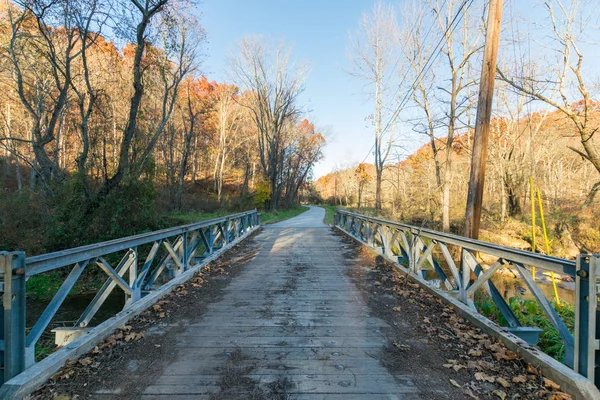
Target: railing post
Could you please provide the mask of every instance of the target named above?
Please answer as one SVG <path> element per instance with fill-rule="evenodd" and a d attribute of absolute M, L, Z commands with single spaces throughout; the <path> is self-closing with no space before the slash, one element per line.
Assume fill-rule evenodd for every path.
<path fill-rule="evenodd" d="M 586 377 L 600 388 L 600 369 L 597 365 L 600 361 L 600 356 L 599 335 L 597 323 L 600 314 L 598 310 L 598 300 L 600 281 L 600 254 L 593 255 L 581 255 L 577 257 L 576 274 L 576 303 L 575 326 L 575 343 L 574 366 L 575 371 Z"/>
<path fill-rule="evenodd" d="M 213 252 L 214 241 L 215 235 L 213 235 L 213 230 L 212 226 L 209 226 L 206 231 L 205 234 L 207 240 L 209 245 L 209 247 L 207 250 L 207 254 L 212 254 Z"/>
<path fill-rule="evenodd" d="M 409 245 L 409 258 L 408 262 L 409 266 L 409 270 L 410 274 L 414 274 L 416 262 L 417 262 L 416 257 L 416 233 L 412 232 L 411 233 Z"/>
<path fill-rule="evenodd" d="M 469 305 L 469 298 L 468 300 L 467 290 L 470 283 L 471 275 L 471 270 L 467 262 L 466 257 L 467 250 L 463 248 L 461 251 L 461 256 L 460 265 L 462 278 L 460 284 L 459 291 L 459 295 L 458 299 L 465 304 Z"/>
<path fill-rule="evenodd" d="M 138 276 L 138 248 L 136 247 L 132 249 L 134 253 L 133 254 L 134 259 L 131 262 L 128 273 L 129 273 L 129 286 L 133 289 L 131 296 L 126 295 L 126 303 L 132 304 L 137 301 L 141 298 L 141 288 L 136 286 L 135 284 L 137 280 Z"/>
<path fill-rule="evenodd" d="M 383 255 L 389 257 L 393 256 L 391 250 L 391 244 L 390 246 L 391 238 L 391 229 L 390 229 L 386 226 L 382 224 L 380 225 L 381 229 L 382 247 L 382 251 Z"/>
<path fill-rule="evenodd" d="M 2 312 L 2 329 L 0 332 L 0 337 L 3 347 L 0 352 L 4 366 L 2 373 L 2 383 L 4 383 L 24 370 L 26 366 L 26 359 L 25 348 L 26 344 L 25 317 L 26 296 L 25 275 L 25 254 L 21 252 L 8 253 L 6 252 L 0 252 L 0 274 L 2 274 L 2 299 L 3 303 Z"/>
<path fill-rule="evenodd" d="M 189 244 L 188 240 L 189 240 L 188 236 L 188 232 L 184 232 L 183 235 L 182 256 L 183 271 L 187 271 L 189 268 L 189 256 L 188 252 L 189 248 Z"/>

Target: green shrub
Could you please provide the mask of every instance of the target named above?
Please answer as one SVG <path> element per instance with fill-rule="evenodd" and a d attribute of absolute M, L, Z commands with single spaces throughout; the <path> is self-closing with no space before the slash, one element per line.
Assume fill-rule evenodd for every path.
<path fill-rule="evenodd" d="M 69 248 L 128 236 L 162 228 L 163 224 L 155 205 L 156 192 L 151 181 L 143 180 L 123 184 L 114 189 L 97 204 L 89 203 L 83 194 L 83 188 L 75 181 L 68 183 L 56 199 L 56 205 L 51 226 L 47 234 L 48 246 L 55 250 Z"/>
<path fill-rule="evenodd" d="M 511 309 L 521 324 L 524 326 L 536 327 L 542 329 L 538 345 L 543 352 L 560 361 L 564 361 L 565 349 L 564 344 L 558 332 L 554 327 L 536 300 L 523 298 L 518 296 L 512 296 L 508 302 Z M 502 315 L 497 307 L 490 298 L 482 298 L 475 302 L 478 309 L 483 315 L 493 320 L 502 326 L 508 326 L 508 323 Z M 563 302 L 560 305 L 556 303 L 552 303 L 552 305 L 559 315 L 571 333 L 574 331 L 575 313 L 573 306 Z"/>
<path fill-rule="evenodd" d="M 254 195 L 249 194 L 247 195 L 233 198 L 229 203 L 228 209 L 232 210 L 236 212 L 240 212 L 250 210 L 256 207 Z"/>
<path fill-rule="evenodd" d="M 0 251 L 26 251 L 28 255 L 42 254 L 48 251 L 46 244 L 45 232 L 50 224 L 50 219 L 47 208 L 40 197 L 36 195 L 33 196 L 4 193 L 0 192 Z"/>

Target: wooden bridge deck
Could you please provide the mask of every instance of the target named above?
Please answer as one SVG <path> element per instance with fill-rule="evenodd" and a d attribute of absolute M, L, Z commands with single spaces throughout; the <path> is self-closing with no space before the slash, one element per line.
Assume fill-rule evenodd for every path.
<path fill-rule="evenodd" d="M 174 340 L 175 344 L 167 356 L 163 355 L 149 366 L 133 363 L 130 377 L 118 382 L 106 382 L 105 389 L 96 391 L 92 397 L 102 398 L 187 399 L 365 399 L 421 399 L 416 383 L 416 371 L 393 375 L 378 361 L 382 348 L 391 341 L 384 334 L 389 327 L 384 321 L 374 317 L 359 292 L 346 273 L 348 262 L 341 250 L 344 243 L 322 222 L 325 210 L 313 207 L 299 217 L 265 227 L 255 240 L 259 245 L 258 254 L 224 290 L 222 299 L 211 304 L 205 312 L 187 321 Z M 149 381 L 136 381 L 144 372 L 145 367 L 163 371 Z"/>
<path fill-rule="evenodd" d="M 124 326 L 79 360 L 73 360 L 29 398 L 33 400 L 58 399 L 208 399 L 212 400 L 323 399 L 336 400 L 518 398 L 571 398 L 559 391 L 557 384 L 538 374 L 536 368 L 495 340 L 496 328 L 480 329 L 460 317 L 456 310 L 357 243 L 323 224 L 324 209 L 312 207 L 309 211 L 295 218 L 269 226 L 204 267 L 201 272 Z M 568 385 L 582 385 L 574 399 L 600 398 L 584 379 L 577 381 L 565 379 L 566 391 L 574 388 Z"/>

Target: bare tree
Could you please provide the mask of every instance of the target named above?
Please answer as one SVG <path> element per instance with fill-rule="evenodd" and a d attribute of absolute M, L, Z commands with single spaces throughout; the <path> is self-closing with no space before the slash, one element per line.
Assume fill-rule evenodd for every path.
<path fill-rule="evenodd" d="M 297 67 L 290 62 L 290 52 L 283 44 L 273 47 L 261 37 L 245 37 L 237 44 L 236 55 L 230 59 L 230 69 L 239 87 L 249 91 L 249 96 L 242 99 L 241 104 L 248 108 L 251 112 L 258 131 L 258 143 L 260 159 L 263 172 L 269 183 L 271 192 L 270 209 L 274 210 L 278 208 L 284 186 L 282 178 L 282 173 L 284 158 L 284 134 L 285 124 L 300 113 L 297 103 L 298 97 L 303 90 L 305 67 Z"/>
<path fill-rule="evenodd" d="M 56 157 L 52 157 L 49 147 L 56 138 L 62 119 L 62 115 L 68 103 L 73 74 L 72 65 L 83 53 L 75 17 L 71 10 L 77 5 L 68 0 L 52 3 L 35 0 L 17 2 L 17 7 L 7 2 L 6 9 L 10 32 L 10 38 L 6 49 L 12 68 L 16 91 L 23 106 L 27 111 L 31 119 L 31 144 L 35 159 L 38 175 L 49 191 L 51 182 L 61 181 L 64 177 L 64 173 L 58 164 Z M 92 18 L 93 10 L 88 13 L 87 19 Z M 55 29 L 56 25 L 62 29 Z"/>
<path fill-rule="evenodd" d="M 599 128 L 595 119 L 591 118 L 593 114 L 600 112 L 600 104 L 592 100 L 589 89 L 590 83 L 585 77 L 584 68 L 584 54 L 580 48 L 580 44 L 586 37 L 587 22 L 590 14 L 586 14 L 585 3 L 578 0 L 571 0 L 568 8 L 561 0 L 548 0 L 544 2 L 550 23 L 550 35 L 552 48 L 557 54 L 556 64 L 550 66 L 549 72 L 544 76 L 535 76 L 532 72 L 527 75 L 515 73 L 511 74 L 499 69 L 500 78 L 516 89 L 533 99 L 547 104 L 555 108 L 571 121 L 579 136 L 582 149 L 570 147 L 573 151 L 592 164 L 595 170 L 600 174 L 600 152 L 596 134 Z M 596 195 L 600 190 L 600 180 L 593 185 L 584 202 L 584 207 L 590 206 L 593 202 Z M 524 70 L 523 65 L 519 69 Z"/>
<path fill-rule="evenodd" d="M 412 100 L 422 112 L 422 116 L 411 120 L 414 130 L 427 135 L 432 151 L 437 188 L 433 188 L 439 195 L 442 214 L 442 228 L 447 233 L 450 228 L 450 208 L 453 173 L 454 140 L 460 129 L 468 129 L 463 117 L 468 113 L 474 103 L 468 90 L 474 83 L 470 73 L 470 61 L 481 49 L 480 39 L 482 34 L 482 23 L 472 15 L 476 14 L 465 7 L 458 7 L 459 2 L 455 0 L 444 1 L 430 0 L 425 8 L 421 2 L 403 7 L 404 27 L 401 37 L 403 56 L 411 79 L 414 83 L 411 89 Z M 437 62 L 438 42 L 440 35 L 442 58 Z M 463 21 L 459 26 L 455 21 Z"/>
<path fill-rule="evenodd" d="M 435 171 L 435 178 L 440 197 L 440 201 L 443 205 L 445 199 L 442 174 L 443 172 L 441 155 L 443 144 L 436 136 L 439 123 L 436 106 L 436 99 L 433 93 L 437 83 L 435 68 L 427 74 L 423 73 L 435 49 L 429 38 L 433 26 L 436 22 L 428 18 L 428 13 L 433 10 L 417 6 L 413 3 L 412 7 L 406 7 L 403 15 L 405 23 L 401 35 L 403 56 L 410 71 L 409 75 L 414 84 L 414 91 L 412 91 L 412 99 L 424 115 L 410 121 L 416 132 L 427 135 L 431 147 Z M 443 215 L 441 220 L 449 222 L 449 216 Z M 443 211 L 449 212 L 447 207 L 442 207 Z"/>
<path fill-rule="evenodd" d="M 540 160 L 543 154 L 547 153 L 547 148 L 542 149 L 538 142 L 544 138 L 538 137 L 543 125 L 547 120 L 549 109 L 533 113 L 526 113 L 526 109 L 528 98 L 525 94 L 509 90 L 511 86 L 500 80 L 495 88 L 497 103 L 496 110 L 497 114 L 492 122 L 490 144 L 490 161 L 500 182 L 501 221 L 505 220 L 506 216 L 514 217 L 522 213 L 524 199 L 527 192 L 527 175 L 535 177 L 536 166 Z"/>
<path fill-rule="evenodd" d="M 475 83 L 473 77 L 469 75 L 472 58 L 481 50 L 481 39 L 483 32 L 482 20 L 472 16 L 474 12 L 466 8 L 455 8 L 459 1 L 453 0 L 448 0 L 444 10 L 438 0 L 433 5 L 438 20 L 438 24 L 444 38 L 444 44 L 442 48 L 445 64 L 441 67 L 447 70 L 441 77 L 443 79 L 447 78 L 448 86 L 437 86 L 445 96 L 441 99 L 445 106 L 442 122 L 446 127 L 445 145 L 445 155 L 443 163 L 442 188 L 442 220 L 443 230 L 447 232 L 450 228 L 450 202 L 451 184 L 453 175 L 452 164 L 454 149 L 454 139 L 458 131 L 465 126 L 460 117 L 468 112 L 474 103 L 466 89 Z M 463 13 L 461 28 L 452 29 L 452 23 L 455 18 L 455 13 Z"/>
<path fill-rule="evenodd" d="M 92 82 L 89 59 L 89 48 L 95 44 L 101 37 L 103 28 L 112 8 L 110 3 L 97 0 L 81 0 L 73 5 L 71 9 L 80 43 L 80 53 L 81 77 L 76 76 L 69 82 L 72 90 L 76 97 L 76 101 L 80 116 L 79 130 L 82 147 L 81 151 L 77 158 L 78 177 L 81 182 L 86 197 L 91 196 L 87 181 L 87 165 L 90 149 L 90 119 L 96 108 L 96 103 L 101 93 Z"/>
<path fill-rule="evenodd" d="M 215 95 L 215 112 L 217 140 L 215 142 L 215 147 L 216 153 L 213 173 L 214 189 L 217 194 L 217 200 L 221 202 L 222 191 L 224 179 L 224 174 L 228 159 L 231 153 L 235 151 L 237 145 L 236 141 L 238 133 L 241 129 L 242 110 L 240 105 L 236 101 L 238 89 L 234 86 L 225 84 L 217 87 Z"/>
<path fill-rule="evenodd" d="M 395 103 L 396 91 L 397 87 L 392 79 L 395 74 L 394 69 L 394 63 L 398 49 L 397 43 L 398 29 L 395 11 L 393 7 L 380 3 L 376 3 L 371 12 L 362 14 L 359 30 L 351 38 L 350 58 L 353 64 L 352 74 L 367 83 L 367 91 L 374 101 L 374 112 L 372 116 L 374 128 L 374 145 L 373 150 L 375 158 L 376 178 L 376 210 L 382 210 L 382 200 L 381 185 L 384 166 L 392 148 L 393 132 L 385 141 L 386 127 L 392 126 L 394 121 L 386 124 L 383 119 L 387 116 L 391 119 L 395 119 L 395 113 L 390 111 Z"/>

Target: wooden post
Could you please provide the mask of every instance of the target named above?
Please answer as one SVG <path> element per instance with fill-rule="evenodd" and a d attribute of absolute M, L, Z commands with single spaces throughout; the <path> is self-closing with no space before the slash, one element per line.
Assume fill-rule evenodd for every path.
<path fill-rule="evenodd" d="M 484 55 L 481 76 L 473 146 L 470 176 L 466 211 L 464 235 L 471 238 L 478 238 L 482 206 L 482 201 L 485 177 L 485 171 L 492 105 L 500 29 L 502 14 L 503 0 L 489 0 Z"/>

